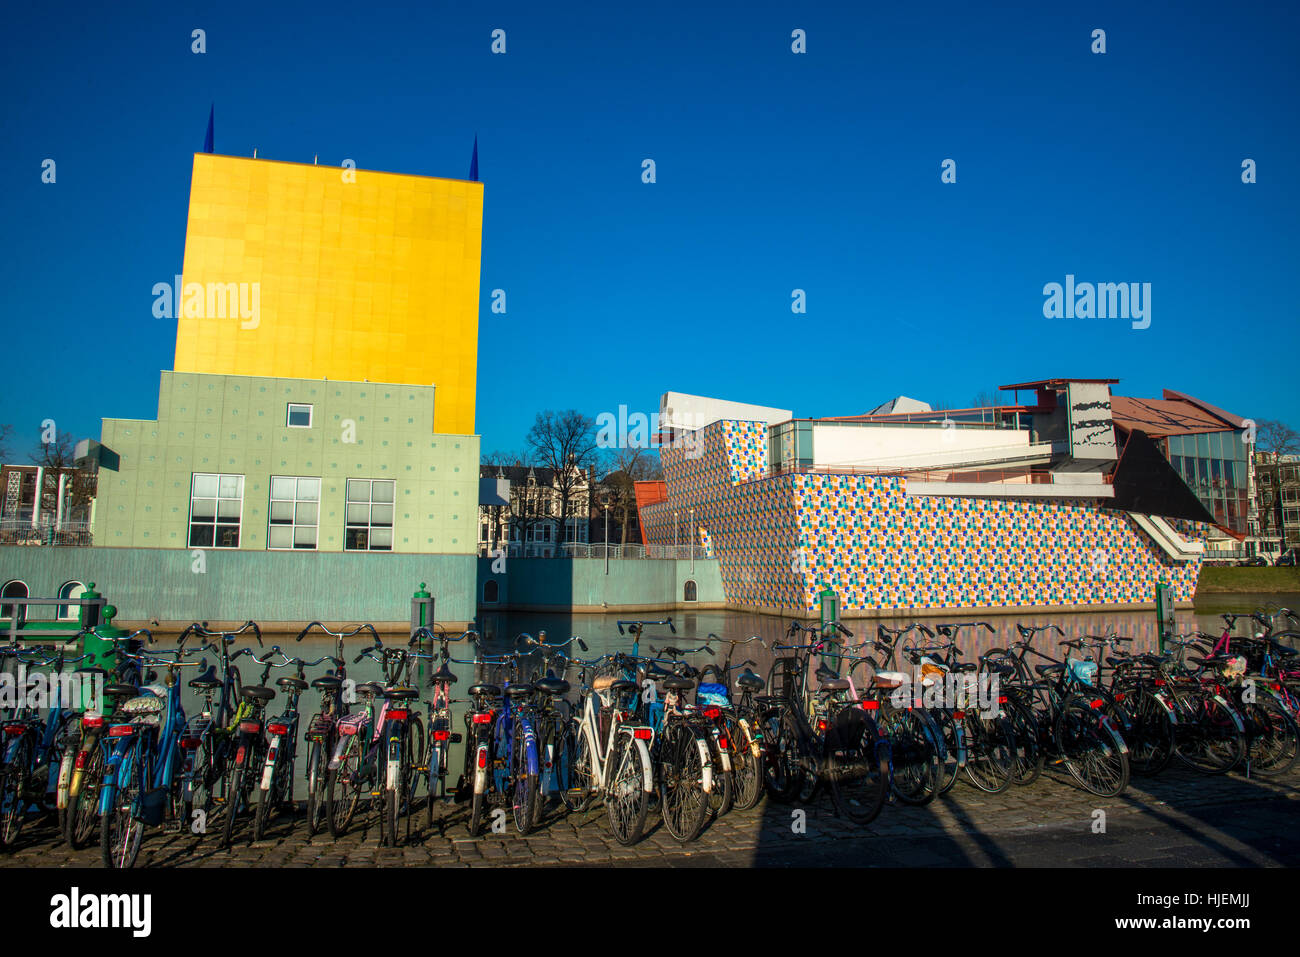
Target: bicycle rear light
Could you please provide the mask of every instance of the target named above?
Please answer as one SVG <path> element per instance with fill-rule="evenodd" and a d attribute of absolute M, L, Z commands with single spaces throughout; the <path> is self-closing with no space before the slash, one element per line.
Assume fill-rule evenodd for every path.
<path fill-rule="evenodd" d="M 480 769 L 485 769 L 487 765 L 487 752 L 486 748 L 480 748 L 477 757 L 477 767 Z"/>
<path fill-rule="evenodd" d="M 721 709 L 717 707 L 712 706 L 704 709 L 703 712 L 704 716 L 710 720 L 716 720 L 720 718 L 721 714 Z"/>
<path fill-rule="evenodd" d="M 1090 702 L 1090 707 L 1097 710 L 1101 709 L 1105 703 L 1102 699 L 1095 699 Z"/>
<path fill-rule="evenodd" d="M 135 727 L 128 724 L 112 726 L 109 731 L 109 736 L 127 736 L 133 733 Z M 5 731 L 9 731 L 8 726 Z"/>
<path fill-rule="evenodd" d="M 201 738 L 197 737 L 184 737 L 179 741 L 180 747 L 184 750 L 194 750 L 198 749 L 202 742 Z"/>
<path fill-rule="evenodd" d="M 85 714 L 82 719 L 82 725 L 86 728 L 101 728 L 104 723 L 104 718 L 102 714 Z"/>
<path fill-rule="evenodd" d="M 477 724 L 490 724 L 492 715 L 490 711 L 483 713 L 477 713 L 472 716 L 472 723 Z"/>
<path fill-rule="evenodd" d="M 390 720 L 403 721 L 408 719 L 409 710 L 405 709 L 390 709 L 387 714 L 387 718 Z"/>
<path fill-rule="evenodd" d="M 289 728 L 287 724 L 273 723 L 268 725 L 268 732 L 274 735 L 284 735 L 289 733 Z"/>
<path fill-rule="evenodd" d="M 261 730 L 261 726 L 260 722 L 251 720 L 243 720 L 239 724 L 240 731 L 247 733 L 257 733 Z"/>
<path fill-rule="evenodd" d="M 868 711 L 879 711 L 879 702 L 872 700 L 860 702 L 862 709 Z"/>
<path fill-rule="evenodd" d="M 433 730 L 433 737 L 435 741 L 448 741 L 450 737 L 450 732 L 446 730 Z"/>
<path fill-rule="evenodd" d="M 651 740 L 653 736 L 653 731 L 649 728 L 637 728 L 633 730 L 634 738 L 640 740 Z"/>
<path fill-rule="evenodd" d="M 817 728 L 818 732 L 826 732 L 828 725 L 826 719 L 818 719 L 817 724 Z"/>

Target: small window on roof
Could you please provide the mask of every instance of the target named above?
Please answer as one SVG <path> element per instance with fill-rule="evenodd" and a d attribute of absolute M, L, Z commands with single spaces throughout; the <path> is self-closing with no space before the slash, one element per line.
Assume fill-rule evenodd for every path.
<path fill-rule="evenodd" d="M 307 404 L 288 403 L 287 412 L 287 426 L 298 428 L 311 428 L 313 405 Z"/>

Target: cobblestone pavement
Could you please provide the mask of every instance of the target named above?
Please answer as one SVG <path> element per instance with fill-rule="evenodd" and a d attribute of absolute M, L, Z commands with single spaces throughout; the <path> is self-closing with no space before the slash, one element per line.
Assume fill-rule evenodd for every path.
<path fill-rule="evenodd" d="M 743 866 L 853 865 L 858 866 L 1006 866 L 1061 865 L 1098 866 L 1287 866 L 1300 862 L 1300 837 L 1293 837 L 1300 786 L 1300 770 L 1279 778 L 1207 777 L 1173 766 L 1154 779 L 1136 778 L 1125 795 L 1104 801 L 1079 790 L 1067 776 L 1050 770 L 1031 786 L 989 796 L 960 779 L 952 792 L 923 809 L 890 804 L 870 827 L 860 828 L 835 817 L 830 800 L 822 798 L 803 808 L 764 801 L 749 812 L 732 812 L 711 822 L 697 841 L 682 846 L 663 829 L 652 805 L 645 837 L 634 847 L 622 847 L 613 839 L 603 807 L 575 816 L 550 811 L 540 829 L 522 838 L 508 822 L 504 833 L 468 838 L 463 807 L 438 805 L 433 826 L 426 827 L 423 807 L 415 814 L 410 840 L 401 847 L 381 847 L 373 816 L 354 824 L 351 833 L 336 841 L 327 835 L 307 839 L 301 816 L 291 824 L 281 816 L 265 840 L 250 844 L 246 827 L 231 850 L 218 850 L 216 837 L 153 831 L 147 837 L 137 866 L 532 866 L 544 865 Z M 25 829 L 19 847 L 0 860 L 8 867 L 100 867 L 99 846 L 75 853 L 56 841 L 52 824 Z M 802 834 L 795 826 L 797 810 L 806 811 Z"/>

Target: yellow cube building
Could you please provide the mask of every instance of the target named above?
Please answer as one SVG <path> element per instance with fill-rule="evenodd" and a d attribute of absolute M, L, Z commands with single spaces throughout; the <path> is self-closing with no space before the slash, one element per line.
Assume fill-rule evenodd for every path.
<path fill-rule="evenodd" d="M 419 385 L 435 387 L 434 431 L 441 433 L 474 434 L 477 328 L 484 186 L 474 182 L 196 153 L 183 264 L 184 293 L 178 297 L 175 372 Z M 213 289 L 243 290 L 245 310 L 203 308 Z"/>

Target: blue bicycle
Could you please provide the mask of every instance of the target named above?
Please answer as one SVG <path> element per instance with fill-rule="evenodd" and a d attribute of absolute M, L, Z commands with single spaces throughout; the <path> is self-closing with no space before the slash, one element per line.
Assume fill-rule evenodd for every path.
<path fill-rule="evenodd" d="M 198 666 L 200 662 L 183 662 L 184 651 L 169 652 L 146 652 L 130 656 L 145 666 L 167 668 L 163 685 L 146 685 L 139 696 L 122 702 L 114 719 L 127 719 L 108 728 L 109 752 L 100 793 L 100 839 L 103 862 L 107 868 L 132 868 L 138 856 L 146 827 L 159 826 L 177 797 L 178 769 L 181 764 L 180 738 L 186 722 L 181 700 L 179 669 Z"/>

